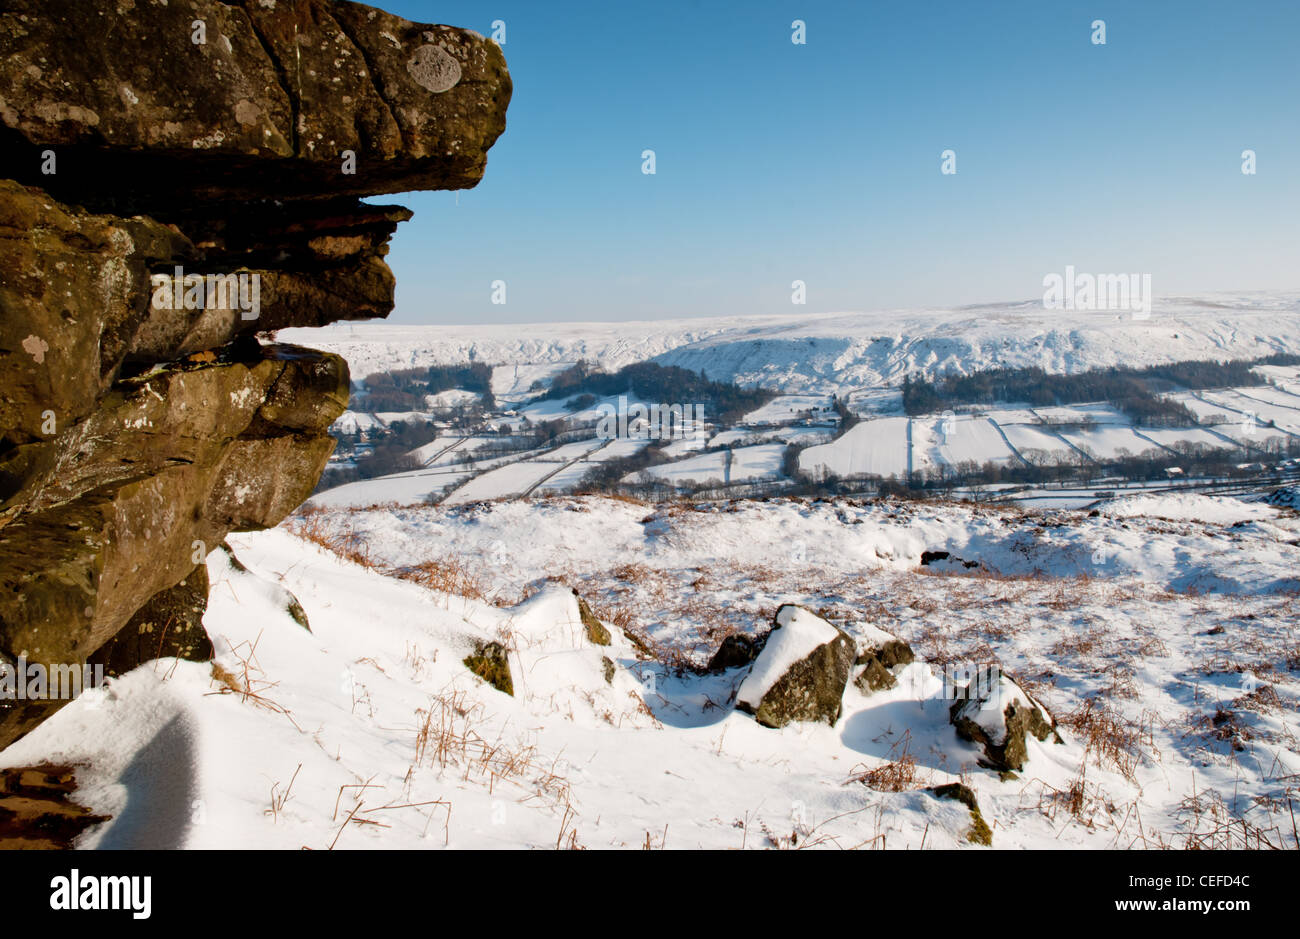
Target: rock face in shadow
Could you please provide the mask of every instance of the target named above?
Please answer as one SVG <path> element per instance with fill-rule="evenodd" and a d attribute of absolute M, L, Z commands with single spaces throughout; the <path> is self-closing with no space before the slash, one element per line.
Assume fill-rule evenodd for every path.
<path fill-rule="evenodd" d="M 469 30 L 413 23 L 359 4 L 321 0 L 155 3 L 138 0 L 7 0 L 0 8 L 0 662 L 24 660 L 44 669 L 108 662 L 117 675 L 159 654 L 206 658 L 204 557 L 229 534 L 276 525 L 311 492 L 334 446 L 327 428 L 346 407 L 350 383 L 346 363 L 336 356 L 263 341 L 274 329 L 388 315 L 394 302 L 387 242 L 409 210 L 360 202 L 376 193 L 473 187 L 483 175 L 488 149 L 503 131 L 512 86 L 500 48 Z M 63 700 L 9 700 L 0 695 L 0 749 L 61 707 Z"/>
<path fill-rule="evenodd" d="M 732 668 L 744 667 L 752 663 L 762 650 L 763 640 L 756 640 L 742 634 L 732 633 L 724 638 L 708 663 L 707 670 L 712 673 L 722 672 Z"/>
<path fill-rule="evenodd" d="M 213 657 L 213 645 L 202 623 L 208 595 L 209 581 L 206 566 L 200 565 L 183 580 L 172 588 L 157 593 L 138 610 L 125 627 L 90 657 L 91 664 L 101 664 L 107 677 L 117 677 L 152 659 L 173 657 L 191 661 L 206 661 Z"/>

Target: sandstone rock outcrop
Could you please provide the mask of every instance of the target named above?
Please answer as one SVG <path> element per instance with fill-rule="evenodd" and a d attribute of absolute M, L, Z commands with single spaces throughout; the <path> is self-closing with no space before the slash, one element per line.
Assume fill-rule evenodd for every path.
<path fill-rule="evenodd" d="M 322 0 L 0 0 L 0 659 L 53 667 L 107 661 L 117 673 L 153 655 L 208 656 L 201 626 L 205 556 L 231 532 L 276 525 L 311 492 L 334 446 L 327 428 L 347 405 L 347 363 L 335 356 L 261 340 L 275 329 L 387 315 L 393 304 L 393 276 L 385 261 L 388 240 L 409 210 L 359 202 L 378 193 L 473 187 L 484 173 L 488 149 L 504 129 L 511 84 L 500 48 L 475 33 L 451 27 L 416 24 L 360 4 Z M 0 749 L 24 734 L 64 702 L 0 700 Z"/>

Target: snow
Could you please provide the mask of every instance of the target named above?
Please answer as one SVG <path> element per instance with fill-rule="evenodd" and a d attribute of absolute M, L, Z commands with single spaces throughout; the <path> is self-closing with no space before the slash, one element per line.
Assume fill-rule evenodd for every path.
<path fill-rule="evenodd" d="M 961 779 L 973 787 L 999 848 L 1186 847 L 1224 818 L 1287 838 L 1286 801 L 1299 774 L 1296 604 L 1300 520 L 1294 488 L 1262 503 L 1176 491 L 1108 497 L 1094 514 L 1068 509 L 1099 498 L 1088 489 L 1028 492 L 1049 508 L 839 500 L 644 504 L 630 499 L 539 495 L 574 486 L 594 463 L 640 451 L 646 440 L 578 441 L 553 450 L 485 458 L 475 478 L 455 460 L 484 440 L 443 437 L 416 452 L 427 468 L 340 487 L 311 499 L 315 511 L 269 531 L 230 536 L 246 573 L 213 552 L 207 625 L 219 668 L 168 659 L 150 663 L 71 704 L 0 755 L 0 764 L 76 763 L 83 803 L 114 818 L 83 836 L 83 848 L 552 848 L 558 845 L 732 848 L 799 845 L 967 848 L 968 812 L 918 789 Z M 898 416 L 901 375 L 1024 365 L 1071 372 L 1110 365 L 1259 356 L 1300 341 L 1297 295 L 1159 301 L 1149 321 L 1058 314 L 1031 303 L 951 310 L 539 326 L 400 327 L 349 323 L 278 336 L 344 354 L 357 377 L 382 369 L 479 361 L 493 363 L 493 390 L 537 419 L 564 413 L 564 401 L 527 403 L 533 386 L 583 358 L 611 369 L 645 359 L 707 371 L 711 378 L 775 387 L 785 394 L 746 417 L 753 429 L 790 439 L 829 430 L 788 426 L 793 412 L 852 390 L 854 407 L 877 416 L 802 452 L 802 465 L 842 474 L 904 475 L 908 469 L 1045 451 L 1070 461 L 1078 455 L 1038 419 L 1094 420 L 1098 429 L 1063 433 L 1099 454 L 1230 438 L 1256 445 L 1300 431 L 1296 368 L 1262 370 L 1283 386 L 1173 395 L 1217 427 L 1144 430 L 1095 405 L 1040 409 L 1014 406 L 942 420 Z M 1065 734 L 1065 745 L 1031 743 L 1023 778 L 1003 781 L 951 727 L 940 664 L 992 661 L 1019 679 L 999 681 L 991 706 L 972 715 L 997 736 L 1007 701 L 1038 699 L 1062 720 L 1098 705 L 1133 737 L 1120 760 Z M 833 637 L 838 626 L 862 646 L 902 638 L 918 653 L 893 688 L 865 696 L 850 682 L 837 724 L 764 729 L 733 705 L 756 702 L 793 663 Z M 711 676 L 674 666 L 705 663 L 725 633 L 758 634 L 784 603 L 803 603 L 826 618 L 790 606 L 751 670 Z M 505 646 L 517 693 L 506 696 L 469 672 L 461 660 L 486 640 Z M 737 447 L 732 479 L 780 474 L 783 443 Z M 908 754 L 919 773 L 911 792 L 875 792 L 860 779 Z M 681 449 L 652 476 L 721 475 L 721 455 Z M 400 578 L 400 570 L 459 564 L 461 585 L 448 593 Z M 571 585 L 609 626 L 611 646 L 590 643 Z M 980 563 L 975 569 L 922 570 L 920 554 L 937 549 Z M 336 427 L 366 428 L 423 415 L 345 413 Z M 370 564 L 344 561 L 306 536 L 351 544 Z M 1081 812 L 1072 814 L 1057 797 L 1086 777 Z M 624 623 L 663 655 L 647 659 L 617 623 Z M 309 632 L 287 613 L 290 591 L 309 616 Z M 1226 712 L 1245 730 L 1228 740 L 1216 716 Z M 459 487 L 443 505 L 423 502 L 448 486 Z"/>
<path fill-rule="evenodd" d="M 762 651 L 737 691 L 736 701 L 756 710 L 771 687 L 785 675 L 794 664 L 804 659 L 819 647 L 836 639 L 839 634 L 836 629 L 820 617 L 800 607 L 789 606 L 778 612 L 777 627 L 772 630 Z"/>
<path fill-rule="evenodd" d="M 1265 423 L 1273 422 L 1280 429 L 1294 434 L 1300 432 L 1300 411 L 1295 408 L 1272 403 L 1252 396 L 1253 389 L 1246 388 L 1218 392 L 1208 391 L 1202 393 L 1203 399 L 1210 404 L 1219 406 L 1231 416 L 1235 414 L 1240 415 L 1243 422 L 1248 422 L 1250 415 L 1258 422 Z"/>
<path fill-rule="evenodd" d="M 83 838 L 83 847 L 326 848 L 554 847 L 571 836 L 590 847 L 637 847 L 646 842 L 719 849 L 789 844 L 853 847 L 886 835 L 889 848 L 965 848 L 969 814 L 920 791 L 880 792 L 854 780 L 910 753 L 920 786 L 966 780 L 1002 848 L 1183 846 L 1213 823 L 1187 812 L 1188 796 L 1222 806 L 1224 817 L 1290 833 L 1288 817 L 1269 808 L 1300 768 L 1295 742 L 1300 683 L 1281 658 L 1295 644 L 1295 549 L 1300 517 L 1288 509 L 1180 494 L 1145 506 L 1118 499 L 1102 513 L 1025 513 L 982 506 L 799 500 L 656 506 L 596 497 L 315 513 L 309 521 L 320 532 L 346 537 L 373 560 L 373 569 L 343 560 L 282 528 L 230 537 L 247 575 L 210 555 L 211 599 L 205 621 L 221 665 L 248 693 L 232 693 L 205 665 L 167 660 L 151 663 L 70 705 L 0 755 L 3 766 L 50 760 L 77 763 L 83 802 L 115 817 Z M 641 658 L 613 620 L 615 612 L 651 642 L 700 663 L 716 648 L 720 629 L 756 634 L 784 602 L 822 610 L 861 646 L 893 634 L 911 643 L 919 660 L 896 671 L 897 687 L 864 696 L 850 683 L 836 726 L 801 724 L 771 731 L 734 708 L 835 631 L 818 617 L 791 612 L 751 670 L 704 676 Z M 1084 747 L 1067 728 L 1065 745 L 1031 743 L 1026 774 L 1010 782 L 977 765 L 981 754 L 951 728 L 938 662 L 993 659 L 1059 719 L 1097 701 L 1126 728 L 1142 727 L 1127 769 Z M 470 596 L 434 591 L 384 573 L 389 568 L 458 558 L 470 567 L 479 588 Z M 506 645 L 517 692 L 510 698 L 469 673 L 460 660 L 487 639 Z M 936 548 L 979 560 L 997 576 L 936 574 L 919 568 L 919 552 Z M 584 635 L 570 583 L 608 623 L 613 645 L 595 647 Z M 1087 771 L 1084 815 L 1050 808 Z M 1273 689 L 1280 704 L 1242 705 L 1251 686 L 1238 665 Z M 1248 730 L 1233 746 L 1211 722 L 1220 708 Z M 311 633 L 286 614 L 285 589 L 302 601 Z"/>
<path fill-rule="evenodd" d="M 986 418 L 973 418 L 962 416 L 913 422 L 913 465 L 943 463 L 952 466 L 972 462 L 980 466 L 989 461 L 997 463 L 1018 462 L 1015 453 L 1006 442 L 996 425 Z M 918 424 L 925 435 L 925 440 L 919 440 Z"/>
<path fill-rule="evenodd" d="M 677 484 L 692 480 L 698 483 L 710 481 L 723 482 L 726 477 L 725 460 L 727 451 L 715 451 L 664 464 L 656 465 L 638 473 L 630 474 L 628 481 L 649 477 Z M 733 483 L 757 479 L 769 479 L 779 477 L 786 447 L 780 443 L 737 448 L 731 451 L 732 461 L 729 480 Z"/>
<path fill-rule="evenodd" d="M 331 425 L 331 431 L 336 434 L 350 434 L 368 431 L 387 426 L 370 413 L 347 410 Z"/>
<path fill-rule="evenodd" d="M 746 414 L 741 420 L 741 424 L 754 425 L 786 424 L 806 416 L 809 411 L 818 416 L 825 413 L 831 408 L 831 400 L 829 395 L 779 395 L 759 408 Z"/>
<path fill-rule="evenodd" d="M 560 468 L 553 462 L 521 461 L 505 465 L 476 476 L 449 494 L 444 501 L 452 505 L 482 500 L 505 498 L 523 495 Z"/>
<path fill-rule="evenodd" d="M 1041 367 L 1050 372 L 1077 372 L 1120 364 L 1139 366 L 1173 361 L 1255 358 L 1300 345 L 1300 294 L 1284 293 L 1268 295 L 1210 295 L 1194 298 L 1156 298 L 1150 319 L 1141 322 L 1106 314 L 1077 314 L 1064 321 L 1059 311 L 1045 310 L 1040 300 L 961 308 L 750 317 L 706 317 L 648 322 L 530 324 L 526 331 L 513 324 L 398 326 L 375 323 L 335 324 L 321 328 L 280 330 L 279 339 L 336 352 L 348 360 L 354 377 L 387 369 L 480 361 L 494 364 L 493 392 L 518 393 L 583 358 L 611 371 L 631 363 L 648 360 L 705 372 L 713 379 L 774 388 L 792 394 L 819 395 L 898 384 L 906 372 L 940 375 L 952 369 L 964 374 L 993 367 Z"/>
<path fill-rule="evenodd" d="M 1133 495 L 1097 504 L 1098 511 L 1110 518 L 1155 518 L 1184 521 L 1195 521 L 1207 524 L 1230 525 L 1245 521 L 1267 520 L 1277 516 L 1276 510 L 1266 505 L 1219 498 L 1192 493 L 1179 493 L 1168 495 Z"/>
<path fill-rule="evenodd" d="M 435 394 L 425 395 L 426 408 L 431 410 L 441 408 L 450 408 L 478 402 L 481 397 L 479 393 L 458 389 L 449 389 Z"/>
<path fill-rule="evenodd" d="M 1141 436 L 1160 446 L 1171 448 L 1181 445 L 1196 448 L 1218 449 L 1233 446 L 1235 441 L 1223 437 L 1209 429 L 1195 428 L 1143 428 L 1136 429 Z"/>
<path fill-rule="evenodd" d="M 727 697 L 725 680 L 687 692 L 661 669 L 655 693 L 634 674 L 636 663 L 626 642 L 595 648 L 583 640 L 573 594 L 554 587 L 509 610 L 434 594 L 337 561 L 279 532 L 236 538 L 236 548 L 261 579 L 286 581 L 307 606 L 314 632 L 306 632 L 272 606 L 250 600 L 249 577 L 231 581 L 217 570 L 208 628 L 220 638 L 218 661 L 237 674 L 248 659 L 256 697 L 222 692 L 203 664 L 166 662 L 116 680 L 97 707 L 77 701 L 3 755 L 6 766 L 46 757 L 78 762 L 82 797 L 116 817 L 84 838 L 82 847 L 425 849 L 473 847 L 556 847 L 570 824 L 580 844 L 633 848 L 649 837 L 675 847 L 759 847 L 821 827 L 843 847 L 877 834 L 938 847 L 960 847 L 970 817 L 918 793 L 872 794 L 839 782 L 852 766 L 834 729 L 770 732 L 734 711 L 722 720 L 671 720 L 675 708 L 699 712 L 700 694 Z M 459 661 L 476 640 L 507 635 L 518 688 L 512 699 L 468 674 Z M 878 802 L 889 806 L 888 820 L 873 830 L 860 822 Z M 613 685 L 602 678 L 604 655 L 619 661 Z M 429 722 L 437 737 L 420 749 L 420 728 Z M 657 720 L 640 701 L 663 700 Z M 798 749 L 802 768 L 791 769 L 785 755 Z M 774 804 L 768 797 L 776 785 L 784 792 Z"/>
<path fill-rule="evenodd" d="M 867 649 L 878 648 L 888 643 L 896 641 L 897 637 L 865 621 L 855 621 L 852 625 L 855 633 L 860 638 L 862 646 Z"/>
<path fill-rule="evenodd" d="M 1081 404 L 1059 407 L 1040 407 L 1034 409 L 1034 413 L 1042 420 L 1050 424 L 1072 423 L 1085 421 L 1100 424 L 1128 424 L 1129 420 L 1124 414 L 1113 407 L 1103 404 Z"/>
<path fill-rule="evenodd" d="M 1157 448 L 1156 444 L 1139 436 L 1130 426 L 1105 425 L 1089 431 L 1080 431 L 1066 430 L 1060 431 L 1060 436 L 1091 457 L 1110 459 L 1126 454 L 1136 456 Z"/>
<path fill-rule="evenodd" d="M 567 444 L 562 445 L 537 458 L 549 462 L 569 462 L 586 457 L 606 445 L 610 441 L 597 438 L 591 438 Z"/>
<path fill-rule="evenodd" d="M 905 477 L 909 470 L 909 420 L 905 418 L 884 418 L 859 422 L 839 438 L 831 443 L 808 448 L 800 454 L 800 469 L 806 472 L 814 472 L 823 467 L 830 473 L 840 476 L 868 475 Z"/>
<path fill-rule="evenodd" d="M 416 471 L 347 483 L 316 494 L 307 501 L 309 506 L 335 508 L 362 507 L 381 504 L 407 505 L 424 502 L 469 479 L 473 474 L 467 471 Z"/>
<path fill-rule="evenodd" d="M 777 440 L 790 444 L 811 445 L 827 442 L 835 435 L 835 428 L 824 426 L 773 426 L 764 427 L 738 427 L 718 433 L 707 440 L 707 446 L 713 448 L 743 444 L 753 444 Z M 687 444 L 692 441 L 680 441 Z M 702 446 L 703 441 L 695 445 Z"/>
<path fill-rule="evenodd" d="M 535 383 L 549 385 L 550 381 L 555 375 L 576 363 L 575 360 L 538 364 L 520 363 L 496 366 L 493 370 L 491 381 L 491 390 L 496 398 L 518 401 L 536 393 L 531 390 Z"/>
<path fill-rule="evenodd" d="M 1010 443 L 1022 457 L 1028 458 L 1032 451 L 1039 451 L 1047 454 L 1050 462 L 1058 462 L 1069 461 L 1073 452 L 1064 439 L 1054 433 L 1037 426 L 1014 424 L 1000 425 L 1001 429 Z"/>
<path fill-rule="evenodd" d="M 1252 399 L 1256 401 L 1283 408 L 1287 411 L 1295 411 L 1300 410 L 1300 394 L 1268 386 L 1248 386 L 1237 391 L 1244 398 Z M 1293 420 L 1300 415 L 1292 415 Z"/>

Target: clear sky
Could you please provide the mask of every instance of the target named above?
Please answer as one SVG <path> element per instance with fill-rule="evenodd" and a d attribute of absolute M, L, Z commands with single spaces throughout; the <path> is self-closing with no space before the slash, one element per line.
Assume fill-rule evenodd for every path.
<path fill-rule="evenodd" d="M 505 133 L 490 152 L 486 176 L 475 190 L 385 197 L 417 212 L 395 235 L 390 261 L 398 279 L 396 324 L 652 319 L 707 315 L 813 313 L 1034 299 L 1049 272 L 1149 273 L 1155 294 L 1300 288 L 1300 3 L 1295 0 L 976 0 L 881 2 L 842 0 L 437 0 L 380 0 L 380 6 L 409 19 L 468 27 L 489 35 L 494 19 L 506 22 L 505 54 L 515 86 Z M 791 282 L 806 281 L 807 305 L 791 304 Z M 941 152 L 956 151 L 956 175 L 941 174 Z M 1241 173 L 1245 149 L 1257 152 L 1257 174 Z M 641 173 L 645 148 L 656 151 L 656 175 Z M 790 42 L 795 19 L 806 22 L 806 45 Z M 491 303 L 495 280 L 506 281 L 506 304 Z M 1092 22 L 1106 23 L 1106 45 L 1094 45 Z"/>

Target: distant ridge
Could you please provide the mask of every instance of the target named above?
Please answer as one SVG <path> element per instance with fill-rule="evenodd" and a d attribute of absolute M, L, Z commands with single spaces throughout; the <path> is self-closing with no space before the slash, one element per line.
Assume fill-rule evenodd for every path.
<path fill-rule="evenodd" d="M 1130 314 L 1062 312 L 1024 301 L 948 309 L 665 320 L 652 322 L 505 324 L 466 326 L 405 326 L 374 323 L 342 324 L 310 330 L 285 329 L 278 334 L 281 341 L 299 342 L 343 355 L 357 378 L 382 370 L 479 360 L 498 365 L 561 366 L 585 358 L 612 370 L 642 359 L 707 372 L 710 378 L 795 392 L 842 392 L 899 383 L 906 372 L 934 375 L 952 370 L 967 372 L 998 366 L 1039 366 L 1050 372 L 1070 373 L 1115 365 L 1147 365 L 1179 360 L 1253 358 L 1281 351 L 1300 351 L 1300 293 L 1211 295 L 1157 300 L 1149 320 L 1133 320 Z"/>

